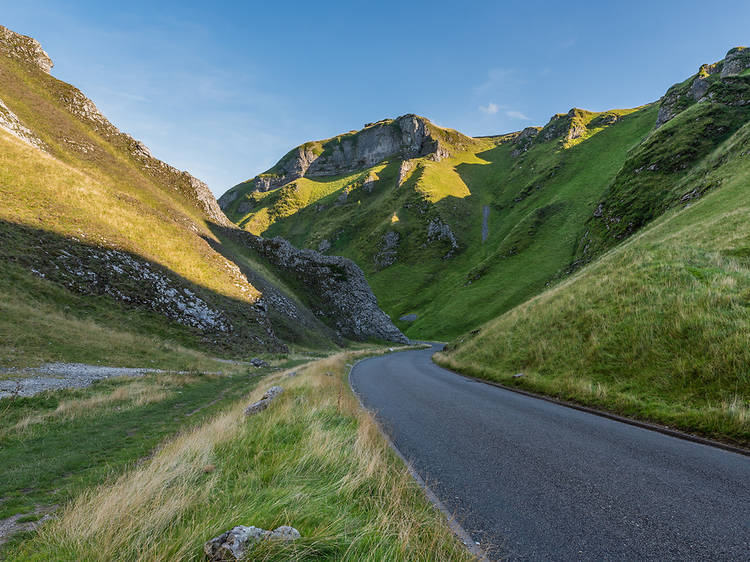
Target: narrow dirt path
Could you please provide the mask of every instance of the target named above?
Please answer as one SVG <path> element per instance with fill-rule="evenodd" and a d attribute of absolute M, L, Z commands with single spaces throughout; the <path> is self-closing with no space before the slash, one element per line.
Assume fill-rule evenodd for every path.
<path fill-rule="evenodd" d="M 166 372 L 158 369 L 113 367 L 73 363 L 48 363 L 38 367 L 30 368 L 8 369 L 0 371 L 0 374 L 7 375 L 18 373 L 19 377 L 0 379 L 0 399 L 15 396 L 28 397 L 47 390 L 57 390 L 67 388 L 82 388 L 102 379 L 125 376 L 138 377 L 153 373 Z"/>

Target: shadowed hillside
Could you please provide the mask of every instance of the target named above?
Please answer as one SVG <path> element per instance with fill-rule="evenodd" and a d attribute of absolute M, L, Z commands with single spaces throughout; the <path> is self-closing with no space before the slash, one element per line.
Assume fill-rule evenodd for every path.
<path fill-rule="evenodd" d="M 702 66 L 698 74 L 670 89 L 660 101 L 640 108 L 597 113 L 575 108 L 552 117 L 544 127 L 529 127 L 513 134 L 473 139 L 411 115 L 367 125 L 363 130 L 297 147 L 269 171 L 230 189 L 219 201 L 229 217 L 241 227 L 256 234 L 280 235 L 300 246 L 349 257 L 361 265 L 383 307 L 411 337 L 450 338 L 469 330 L 527 300 L 632 234 L 671 207 L 692 201 L 719 184 L 706 181 L 711 155 L 749 119 L 747 49 L 731 49 L 724 61 Z"/>
<path fill-rule="evenodd" d="M 354 294 L 365 303 L 375 302 L 357 267 L 338 277 L 330 275 L 331 285 L 326 301 L 310 308 L 305 286 L 295 284 L 295 271 L 280 269 L 248 244 L 227 239 L 233 230 L 207 186 L 189 174 L 155 159 L 143 144 L 116 129 L 79 90 L 50 76 L 51 60 L 35 40 L 0 27 L 0 263 L 0 311 L 0 354 L 7 365 L 26 365 L 50 360 L 97 361 L 132 364 L 149 359 L 168 366 L 195 366 L 212 354 L 241 358 L 256 352 L 282 352 L 291 344 L 306 347 L 329 347 L 342 344 L 345 338 L 403 337 L 376 307 L 367 319 L 353 323 L 333 316 L 328 309 L 340 299 Z M 307 258 L 321 261 L 318 273 L 328 275 L 323 255 Z"/>

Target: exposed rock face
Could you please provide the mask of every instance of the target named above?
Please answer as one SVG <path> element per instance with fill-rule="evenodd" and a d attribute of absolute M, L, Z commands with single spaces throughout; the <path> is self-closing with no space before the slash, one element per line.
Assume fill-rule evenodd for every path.
<path fill-rule="evenodd" d="M 413 158 L 427 156 L 438 161 L 450 155 L 449 149 L 436 133 L 439 129 L 424 118 L 409 113 L 394 120 L 388 120 L 366 125 L 363 130 L 319 142 L 301 145 L 290 152 L 271 170 L 250 180 L 254 190 L 267 191 L 304 176 L 312 177 L 338 175 L 370 167 L 390 157 L 399 156 L 406 160 Z M 222 196 L 219 201 L 222 208 L 226 209 L 233 198 Z M 467 143 L 472 141 L 467 137 L 463 137 Z"/>
<path fill-rule="evenodd" d="M 411 160 L 403 160 L 400 165 L 397 180 L 397 187 L 401 187 L 408 177 L 410 173 L 414 167 L 414 162 Z"/>
<path fill-rule="evenodd" d="M 187 172 L 180 172 L 187 181 L 193 191 L 195 198 L 206 214 L 211 220 L 220 225 L 228 225 L 229 221 L 219 206 L 215 197 L 207 185 Z M 174 167 L 173 171 L 178 172 Z"/>
<path fill-rule="evenodd" d="M 19 119 L 7 106 L 0 98 L 0 127 L 20 139 L 40 149 L 44 150 L 46 145 L 29 129 L 23 125 Z"/>
<path fill-rule="evenodd" d="M 397 256 L 397 249 L 400 239 L 400 237 L 398 233 L 394 231 L 389 231 L 382 237 L 381 241 L 379 251 L 374 257 L 375 266 L 379 269 L 383 269 L 395 263 Z"/>
<path fill-rule="evenodd" d="M 363 190 L 368 193 L 372 193 L 373 189 L 374 189 L 375 183 L 378 179 L 377 175 L 372 172 L 370 172 L 365 179 L 362 185 Z"/>
<path fill-rule="evenodd" d="M 710 86 L 710 82 L 707 78 L 697 77 L 692 83 L 690 88 L 689 93 L 693 100 L 698 101 L 705 96 Z"/>
<path fill-rule="evenodd" d="M 139 310 L 142 314 L 155 313 L 186 327 L 213 350 L 238 349 L 243 352 L 272 351 L 284 352 L 288 350 L 274 332 L 274 326 L 269 318 L 267 301 L 275 304 L 277 293 L 263 290 L 263 298 L 259 299 L 258 287 L 251 284 L 236 264 L 226 259 L 223 267 L 233 280 L 239 296 L 229 298 L 191 283 L 168 269 L 132 253 L 99 245 L 107 241 L 101 239 L 85 241 L 85 234 L 81 233 L 81 238 L 66 238 L 0 221 L 0 241 L 17 238 L 25 241 L 16 246 L 0 244 L 0 268 L 11 262 L 39 277 L 79 294 L 107 296 L 118 301 L 126 308 Z M 303 317 L 299 322 L 308 325 Z M 314 318 L 311 312 L 307 312 L 308 317 Z"/>
<path fill-rule="evenodd" d="M 244 416 L 250 416 L 265 410 L 275 398 L 283 392 L 283 388 L 280 386 L 271 386 L 263 395 L 260 400 L 248 406 L 244 411 Z"/>
<path fill-rule="evenodd" d="M 739 74 L 750 67 L 750 50 L 745 47 L 737 47 L 730 50 L 725 57 L 721 73 L 721 79 Z"/>
<path fill-rule="evenodd" d="M 226 316 L 209 305 L 189 288 L 182 286 L 147 262 L 119 250 L 84 247 L 83 256 L 61 249 L 37 259 L 29 269 L 40 277 L 50 279 L 80 293 L 95 294 L 106 294 L 129 305 L 153 310 L 184 325 L 192 327 L 204 332 L 229 333 L 234 329 Z"/>
<path fill-rule="evenodd" d="M 552 117 L 548 123 L 539 133 L 541 139 L 545 141 L 556 139 L 572 140 L 580 137 L 587 131 L 586 127 L 578 118 L 579 114 L 582 110 L 573 107 L 567 114 L 557 114 Z"/>
<path fill-rule="evenodd" d="M 538 135 L 541 128 L 539 127 L 527 127 L 520 132 L 515 138 L 513 142 L 516 147 L 511 154 L 515 158 L 528 150 L 532 143 L 534 138 Z"/>
<path fill-rule="evenodd" d="M 42 48 L 39 42 L 30 37 L 16 33 L 5 27 L 0 25 L 0 49 L 10 56 L 24 62 L 30 63 L 36 66 L 44 72 L 49 73 L 53 66 L 53 62 L 49 56 Z"/>
<path fill-rule="evenodd" d="M 698 73 L 686 84 L 677 84 L 671 87 L 661 99 L 656 123 L 657 127 L 669 121 L 696 102 L 722 103 L 737 106 L 750 104 L 750 89 L 747 78 L 737 76 L 750 67 L 750 49 L 743 47 L 737 47 L 730 50 L 722 61 L 709 65 L 705 64 L 701 66 Z"/>
<path fill-rule="evenodd" d="M 272 531 L 265 530 L 254 526 L 246 526 L 240 525 L 206 542 L 204 546 L 204 551 L 210 562 L 226 562 L 244 559 L 257 542 L 264 540 L 292 541 L 301 538 L 300 532 L 289 526 L 282 526 Z"/>
<path fill-rule="evenodd" d="M 224 193 L 218 200 L 218 204 L 221 210 L 226 210 L 230 204 L 236 200 L 240 195 L 240 191 L 236 189 L 232 189 Z"/>
<path fill-rule="evenodd" d="M 264 239 L 243 231 L 232 230 L 236 238 L 254 249 L 285 275 L 306 286 L 317 298 L 309 304 L 313 311 L 335 329 L 340 336 L 356 340 L 377 339 L 405 343 L 409 340 L 398 330 L 387 315 L 378 307 L 377 300 L 367 282 L 361 269 L 350 260 L 339 256 L 327 256 L 311 250 L 299 250 L 282 238 Z"/>
<path fill-rule="evenodd" d="M 454 234 L 449 225 L 443 222 L 441 218 L 437 217 L 429 221 L 427 232 L 427 238 L 429 242 L 445 241 L 449 244 L 450 248 L 447 254 L 442 258 L 445 259 L 450 258 L 458 247 L 458 243 Z"/>

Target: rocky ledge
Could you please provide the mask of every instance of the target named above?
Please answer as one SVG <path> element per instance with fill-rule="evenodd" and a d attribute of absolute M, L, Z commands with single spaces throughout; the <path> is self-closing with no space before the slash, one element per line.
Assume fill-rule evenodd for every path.
<path fill-rule="evenodd" d="M 724 59 L 715 63 L 702 65 L 697 73 L 689 81 L 673 85 L 661 99 L 657 119 L 657 127 L 669 121 L 694 104 L 703 102 L 714 103 L 721 103 L 732 106 L 741 106 L 750 104 L 750 77 L 742 75 L 746 69 L 750 69 L 750 49 L 743 47 L 736 47 L 728 51 Z"/>
<path fill-rule="evenodd" d="M 306 287 L 310 298 L 309 307 L 342 337 L 360 341 L 373 339 L 404 343 L 409 341 L 378 306 L 377 301 L 361 269 L 350 260 L 342 257 L 324 255 L 314 251 L 298 249 L 282 238 L 265 239 L 237 229 L 227 229 L 228 233 L 239 242 L 250 247 L 265 258 L 288 280 Z"/>
<path fill-rule="evenodd" d="M 405 160 L 420 157 L 428 157 L 438 161 L 450 156 L 450 146 L 472 143 L 472 139 L 454 131 L 437 127 L 424 117 L 408 114 L 400 117 L 367 124 L 363 129 L 322 141 L 305 143 L 289 152 L 270 170 L 234 187 L 219 198 L 219 206 L 225 210 L 237 197 L 240 190 L 249 184 L 252 190 L 263 191 L 274 189 L 301 177 L 314 177 L 338 175 L 367 168 L 392 157 L 399 157 Z"/>
<path fill-rule="evenodd" d="M 19 34 L 1 25 L 0 26 L 0 49 L 13 58 L 21 61 L 31 63 L 48 74 L 53 66 L 53 62 L 49 56 L 42 48 L 38 41 L 30 37 Z"/>

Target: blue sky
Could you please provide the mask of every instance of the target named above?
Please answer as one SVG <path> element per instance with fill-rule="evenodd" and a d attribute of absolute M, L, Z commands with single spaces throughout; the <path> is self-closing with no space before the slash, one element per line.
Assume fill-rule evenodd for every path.
<path fill-rule="evenodd" d="M 744 1 L 528 1 L 292 2 L 167 2 L 130 0 L 126 3 L 94 1 L 24 2 L 0 0 L 0 24 L 39 40 L 55 62 L 53 76 L 80 87 L 119 128 L 144 141 L 158 157 L 205 180 L 216 194 L 270 167 L 293 146 L 361 127 L 364 123 L 408 113 L 419 113 L 439 124 L 473 135 L 497 134 L 546 123 L 552 114 L 576 107 L 595 110 L 636 106 L 658 99 L 666 88 L 695 72 L 701 63 L 719 61 L 732 46 L 750 44 L 750 2 Z"/>

